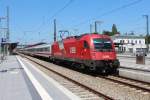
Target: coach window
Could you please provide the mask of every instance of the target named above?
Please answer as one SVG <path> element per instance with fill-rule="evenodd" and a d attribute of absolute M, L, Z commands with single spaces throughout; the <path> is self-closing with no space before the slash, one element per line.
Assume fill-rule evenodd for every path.
<path fill-rule="evenodd" d="M 44 48 L 44 51 L 47 51 L 47 48 Z"/>
<path fill-rule="evenodd" d="M 45 48 L 42 48 L 43 53 L 45 50 Z"/>
<path fill-rule="evenodd" d="M 84 41 L 84 48 L 89 48 L 89 46 L 87 42 L 88 41 Z"/>
<path fill-rule="evenodd" d="M 122 43 L 122 40 L 120 40 L 120 43 Z"/>
<path fill-rule="evenodd" d="M 45 51 L 48 51 L 48 48 L 46 46 Z"/>
<path fill-rule="evenodd" d="M 122 43 L 125 43 L 124 39 L 123 41 L 122 39 Z"/>
<path fill-rule="evenodd" d="M 50 48 L 47 48 L 48 51 L 50 51 Z"/>

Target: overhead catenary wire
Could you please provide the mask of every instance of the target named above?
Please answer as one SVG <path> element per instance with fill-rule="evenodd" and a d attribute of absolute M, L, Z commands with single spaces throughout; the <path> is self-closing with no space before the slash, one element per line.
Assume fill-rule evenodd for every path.
<path fill-rule="evenodd" d="M 109 11 L 105 12 L 98 16 L 98 17 L 102 17 L 116 12 L 118 11 L 129 7 L 139 3 L 144 0 L 136 0 L 134 1 L 129 3 L 121 6 L 113 9 Z M 88 23 L 89 21 L 97 19 L 98 18 L 90 18 L 92 19 L 88 19 L 79 23 L 79 24 L 74 25 L 73 27 L 75 27 Z"/>
<path fill-rule="evenodd" d="M 71 4 L 74 0 L 71 0 L 68 2 L 61 8 L 57 11 L 55 11 L 57 12 L 53 14 L 50 18 L 51 19 L 52 19 L 60 13 Z"/>
<path fill-rule="evenodd" d="M 47 20 L 45 17 L 43 18 L 43 22 L 35 29 L 34 30 L 30 30 L 30 31 L 39 33 L 40 32 L 40 33 L 44 33 L 38 30 L 42 30 L 43 31 L 45 28 L 49 23 L 46 24 L 46 22 L 50 22 L 50 19 L 52 21 L 54 17 L 56 17 L 60 13 L 66 9 L 74 0 L 70 0 L 62 7 L 53 14 L 51 17 L 48 18 Z M 44 27 L 44 26 L 46 26 Z M 43 28 L 44 28 L 44 29 Z M 47 33 L 48 33 L 48 32 Z"/>
<path fill-rule="evenodd" d="M 44 22 L 49 22 L 49 20 L 53 21 L 53 20 L 56 16 L 67 8 L 74 0 L 69 0 L 64 6 L 55 12 L 52 16 L 47 19 L 47 21 L 43 21 L 43 23 L 41 23 L 41 25 L 36 29 L 34 31 L 40 30 L 42 27 L 43 26 L 47 23 Z M 44 20 L 45 20 L 45 19 L 44 18 Z"/>
<path fill-rule="evenodd" d="M 52 16 L 48 18 L 47 21 L 45 21 L 46 23 L 43 22 L 43 23 L 41 23 L 41 25 L 38 28 L 34 30 L 34 32 L 39 32 L 39 30 L 41 30 L 40 32 L 43 33 L 43 32 L 41 32 L 41 31 L 43 31 L 43 30 L 41 30 L 42 29 L 44 28 L 45 29 L 46 27 L 43 27 L 43 26 L 47 26 L 47 24 L 49 24 L 50 20 L 53 20 L 53 18 L 60 14 L 60 13 L 63 12 L 67 7 L 70 6 L 70 4 L 72 4 L 72 3 L 74 0 L 70 0 L 64 6 L 56 11 Z M 108 11 L 107 12 L 105 12 L 99 15 L 98 17 L 102 17 L 116 12 L 126 8 L 135 5 L 135 4 L 139 3 L 144 0 L 135 0 L 135 1 L 132 1 L 131 2 L 121 6 Z M 94 19 L 96 19 L 96 18 L 92 18 L 87 20 L 79 23 L 79 24 L 77 24 L 77 25 L 73 26 L 73 28 L 82 25 L 90 21 L 94 20 Z M 46 19 L 43 19 L 46 20 Z M 47 24 L 46 23 L 47 23 Z"/>

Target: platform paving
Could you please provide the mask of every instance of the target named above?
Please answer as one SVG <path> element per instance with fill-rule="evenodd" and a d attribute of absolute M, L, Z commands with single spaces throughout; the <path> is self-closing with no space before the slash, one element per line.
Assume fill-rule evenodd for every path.
<path fill-rule="evenodd" d="M 127 56 L 118 56 L 118 58 L 120 62 L 119 75 L 125 77 L 131 78 L 137 80 L 143 81 L 145 82 L 149 82 L 150 84 L 150 77 L 149 79 L 150 75 L 150 59 L 146 58 L 145 60 L 145 64 L 136 64 L 136 59 L 135 57 L 131 58 L 126 55 Z"/>
<path fill-rule="evenodd" d="M 61 85 L 58 84 L 60 83 L 58 83 L 53 79 L 48 76 L 38 69 L 35 67 L 37 66 L 35 66 L 27 61 L 28 60 L 20 59 L 20 57 L 18 57 L 22 62 L 23 60 L 23 62 L 27 69 L 31 71 L 30 72 L 34 75 L 38 82 L 40 82 L 40 83 L 50 96 L 55 100 L 80 100 L 80 98 L 75 95 L 71 92 L 69 91 Z"/>
<path fill-rule="evenodd" d="M 124 53 L 120 54 L 117 54 L 118 57 L 136 57 L 136 55 L 132 53 L 128 54 Z M 148 53 L 146 57 L 145 55 L 145 57 L 150 59 L 150 53 Z"/>
<path fill-rule="evenodd" d="M 120 62 L 120 66 L 123 67 L 130 68 L 139 69 L 143 70 L 150 71 L 150 59 L 145 59 L 145 64 L 136 64 L 136 58 L 132 58 L 122 57 L 118 57 L 118 58 Z"/>
<path fill-rule="evenodd" d="M 65 88 L 51 78 L 47 76 L 33 65 L 19 56 L 9 56 L 1 63 L 0 64 L 0 100 L 79 100 L 80 98 L 75 95 Z"/>
<path fill-rule="evenodd" d="M 30 82 L 25 74 L 23 69 L 19 64 L 17 61 L 16 57 L 12 56 L 6 57 L 6 60 L 3 61 L 0 65 L 0 100 L 30 100 L 34 99 L 41 100 L 39 95 L 37 94 L 35 89 L 34 89 L 30 83 Z M 35 93 L 34 96 L 30 93 L 34 92 Z M 39 98 L 36 98 L 37 97 Z"/>

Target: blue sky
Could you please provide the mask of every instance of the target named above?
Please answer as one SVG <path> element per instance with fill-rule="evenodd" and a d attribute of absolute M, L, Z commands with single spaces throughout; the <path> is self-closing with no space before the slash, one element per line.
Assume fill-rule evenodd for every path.
<path fill-rule="evenodd" d="M 145 14 L 146 14 L 150 15 L 150 10 L 149 3 L 150 5 L 150 0 L 72 0 L 70 4 L 64 9 L 60 11 L 70 0 L 0 0 L 0 16 L 5 16 L 6 14 L 6 6 L 9 6 L 10 10 L 10 38 L 12 42 L 30 43 L 34 43 L 42 41 L 47 42 L 52 42 L 53 40 L 53 19 L 56 18 L 57 20 L 57 30 L 61 30 L 63 29 L 68 30 L 70 31 L 72 35 L 82 34 L 85 33 L 90 32 L 90 24 L 94 25 L 94 21 L 96 20 L 104 22 L 100 25 L 99 27 L 98 25 L 98 31 L 102 32 L 103 30 L 107 30 L 111 31 L 112 24 L 116 24 L 116 25 L 118 29 L 122 34 L 128 32 L 134 31 L 137 34 L 143 34 L 143 36 L 146 32 L 145 27 L 146 29 L 145 22 L 145 18 L 141 16 Z M 112 13 L 109 12 L 111 11 L 131 3 L 135 1 L 139 1 L 138 3 L 131 6 L 116 10 Z M 1 25 L 3 24 L 4 26 L 4 22 L 2 22 Z"/>

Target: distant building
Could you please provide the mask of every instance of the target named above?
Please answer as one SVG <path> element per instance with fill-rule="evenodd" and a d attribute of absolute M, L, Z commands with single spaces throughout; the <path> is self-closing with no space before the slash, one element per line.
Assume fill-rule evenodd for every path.
<path fill-rule="evenodd" d="M 146 49 L 145 38 L 141 36 L 130 35 L 126 35 L 124 36 L 112 36 L 112 39 L 115 45 L 116 49 L 117 52 L 120 53 L 136 53 L 138 51 L 142 51 L 140 50 L 145 51 L 146 51 Z"/>
<path fill-rule="evenodd" d="M 2 42 L 0 46 L 0 54 L 3 55 L 7 55 L 12 54 L 14 49 L 16 48 L 18 43 L 16 41 L 15 43 L 11 42 Z"/>

